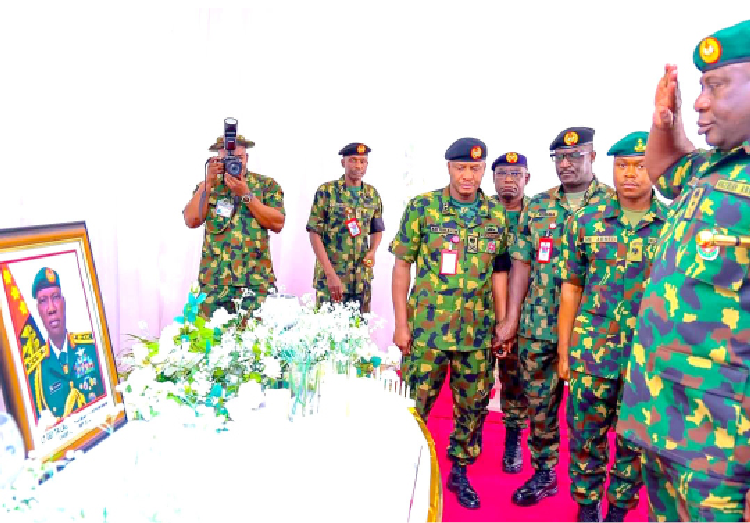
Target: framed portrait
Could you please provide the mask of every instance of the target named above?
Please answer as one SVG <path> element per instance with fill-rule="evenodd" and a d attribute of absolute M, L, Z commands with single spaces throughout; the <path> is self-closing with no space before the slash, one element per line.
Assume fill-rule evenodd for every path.
<path fill-rule="evenodd" d="M 0 364 L 3 394 L 7 409 L 15 418 L 23 436 L 27 454 L 31 450 L 45 459 L 57 459 L 70 450 L 86 450 L 126 422 L 124 411 L 119 408 L 124 399 L 116 389 L 118 377 L 102 299 L 85 222 L 0 230 Z"/>

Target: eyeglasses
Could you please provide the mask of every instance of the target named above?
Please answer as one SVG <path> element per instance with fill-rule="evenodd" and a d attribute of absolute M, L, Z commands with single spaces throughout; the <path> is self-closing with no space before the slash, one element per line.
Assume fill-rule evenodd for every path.
<path fill-rule="evenodd" d="M 571 163 L 578 162 L 582 161 L 585 156 L 589 154 L 592 151 L 574 151 L 576 152 L 564 153 L 554 153 L 550 154 L 550 158 L 556 163 L 560 163 L 567 158 Z"/>
<path fill-rule="evenodd" d="M 501 171 L 493 174 L 495 178 L 500 177 L 510 177 L 516 180 L 519 180 L 525 176 L 525 173 L 521 171 Z"/>

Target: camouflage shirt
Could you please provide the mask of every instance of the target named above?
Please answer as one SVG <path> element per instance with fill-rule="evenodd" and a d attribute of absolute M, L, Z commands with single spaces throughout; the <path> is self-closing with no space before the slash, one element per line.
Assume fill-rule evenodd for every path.
<path fill-rule="evenodd" d="M 657 247 L 649 281 L 644 293 L 627 373 L 618 431 L 627 438 L 691 469 L 746 482 L 750 480 L 750 395 L 748 390 L 750 367 L 750 264 L 749 248 L 730 246 L 703 250 L 696 245 L 695 237 L 701 230 L 716 230 L 719 234 L 750 235 L 750 145 L 746 144 L 728 152 L 696 151 L 682 158 L 662 176 L 658 187 L 666 198 L 675 198 Z"/>
<path fill-rule="evenodd" d="M 411 200 L 404 211 L 399 230 L 389 248 L 395 257 L 411 264 L 416 262 L 416 278 L 409 297 L 410 324 L 413 346 L 453 351 L 461 351 L 489 348 L 495 322 L 491 277 L 502 254 L 506 253 L 508 241 L 507 218 L 503 207 L 479 191 L 477 196 L 480 202 L 479 212 L 472 220 L 465 223 L 458 218 L 458 214 L 450 202 L 450 190 L 446 188 L 423 194 Z M 457 253 L 456 264 L 449 263 L 452 251 Z"/>
<path fill-rule="evenodd" d="M 373 268 L 364 266 L 363 260 L 369 248 L 369 237 L 372 233 L 384 231 L 382 218 L 383 206 L 378 192 L 374 187 L 363 182 L 357 197 L 346 187 L 343 175 L 340 179 L 322 184 L 316 191 L 306 228 L 307 232 L 315 232 L 320 236 L 330 262 L 343 284 L 345 293 L 362 293 L 364 289 L 363 281 L 371 281 L 373 277 Z M 314 289 L 326 290 L 328 286 L 323 267 L 316 259 L 313 282 Z M 353 238 L 346 223 L 350 218 L 356 218 L 361 233 Z"/>
<path fill-rule="evenodd" d="M 528 206 L 530 199 L 528 196 L 524 196 L 522 202 L 522 206 L 521 210 L 510 211 L 506 209 L 506 215 L 508 220 L 509 238 L 508 245 L 513 245 L 516 241 L 518 230 L 521 212 Z M 491 197 L 491 198 L 500 205 L 503 205 L 502 200 L 496 195 Z"/>
<path fill-rule="evenodd" d="M 618 198 L 581 208 L 568 218 L 561 244 L 559 266 L 561 280 L 583 288 L 582 297 L 570 342 L 569 353 L 571 370 L 610 379 L 618 378 L 626 368 L 638 311 L 645 283 L 648 278 L 658 236 L 666 218 L 666 207 L 653 195 L 650 209 L 634 227 L 623 214 Z"/>
<path fill-rule="evenodd" d="M 275 283 L 269 244 L 269 232 L 259 224 L 246 205 L 234 196 L 224 183 L 219 183 L 208 196 L 208 208 L 205 225 L 205 234 L 199 271 L 200 284 L 214 286 L 235 286 L 248 287 L 265 291 Z M 275 208 L 284 214 L 283 192 L 279 184 L 270 177 L 248 172 L 247 179 L 251 191 L 263 204 Z"/>
<path fill-rule="evenodd" d="M 566 220 L 572 214 L 561 185 L 533 197 L 521 213 L 516 241 L 511 247 L 510 252 L 513 259 L 525 261 L 531 264 L 530 285 L 521 312 L 518 335 L 525 338 L 557 342 L 557 320 L 561 282 L 558 271 L 558 258 L 563 230 Z M 615 193 L 613 189 L 594 178 L 584 195 L 583 206 L 596 204 L 614 197 Z M 540 262 L 539 251 L 541 238 L 551 238 L 552 244 L 548 263 Z"/>

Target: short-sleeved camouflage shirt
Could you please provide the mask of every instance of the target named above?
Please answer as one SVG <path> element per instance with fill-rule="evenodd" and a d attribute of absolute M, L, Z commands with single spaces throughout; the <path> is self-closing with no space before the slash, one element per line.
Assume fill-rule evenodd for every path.
<path fill-rule="evenodd" d="M 347 189 L 343 175 L 340 179 L 322 184 L 316 192 L 306 227 L 307 232 L 313 231 L 320 236 L 330 262 L 343 284 L 345 293 L 363 293 L 364 283 L 373 280 L 373 268 L 365 266 L 362 262 L 369 249 L 369 236 L 373 233 L 383 231 L 382 223 L 383 205 L 378 191 L 371 185 L 363 183 L 356 197 Z M 314 289 L 327 291 L 327 281 L 322 265 L 316 260 L 313 282 Z M 346 222 L 352 218 L 356 219 L 361 234 L 352 236 Z"/>
<path fill-rule="evenodd" d="M 670 208 L 668 219 L 660 238 L 641 306 L 626 379 L 618 431 L 632 441 L 690 469 L 746 482 L 750 479 L 750 248 L 733 246 L 704 249 L 697 246 L 695 239 L 700 230 L 713 230 L 720 234 L 750 236 L 750 143 L 730 151 L 696 151 L 682 158 L 661 177 L 659 187 L 664 196 L 675 199 Z"/>
<path fill-rule="evenodd" d="M 573 212 L 566 201 L 563 186 L 558 186 L 533 197 L 521 213 L 516 241 L 511 247 L 510 252 L 513 259 L 524 261 L 531 264 L 530 284 L 521 312 L 518 335 L 525 338 L 554 342 L 557 342 L 557 320 L 561 282 L 558 270 L 560 244 L 565 222 Z M 582 206 L 595 205 L 614 197 L 615 193 L 613 189 L 594 178 L 584 195 Z M 552 243 L 547 264 L 540 261 L 539 250 L 541 238 L 551 238 Z"/>
<path fill-rule="evenodd" d="M 233 195 L 225 183 L 220 183 L 208 196 L 208 208 L 205 225 L 205 234 L 199 271 L 200 284 L 212 286 L 242 286 L 267 292 L 275 283 L 269 243 L 269 232 L 259 224 L 246 205 Z M 259 174 L 247 172 L 248 185 L 255 196 L 264 204 L 284 212 L 283 192 L 279 184 L 271 178 Z M 230 214 L 225 209 L 232 209 Z"/>
<path fill-rule="evenodd" d="M 575 321 L 569 347 L 570 370 L 610 379 L 618 378 L 626 368 L 638 311 L 645 283 L 648 278 L 659 234 L 666 218 L 666 207 L 654 196 L 649 210 L 637 224 L 631 224 L 624 215 L 618 198 L 583 207 L 568 218 L 562 240 L 559 267 L 561 280 L 583 288 L 582 297 Z"/>
<path fill-rule="evenodd" d="M 414 197 L 408 204 L 402 218 L 399 230 L 389 248 L 395 257 L 409 263 L 416 263 L 416 278 L 409 297 L 410 322 L 413 346 L 452 351 L 464 351 L 488 348 L 492 337 L 495 320 L 491 280 L 496 258 L 507 251 L 508 231 L 506 215 L 503 207 L 480 192 L 477 196 L 480 200 L 479 213 L 470 221 L 464 224 L 450 201 L 450 191 L 447 187 Z M 456 252 L 456 263 L 452 264 L 453 256 Z"/>

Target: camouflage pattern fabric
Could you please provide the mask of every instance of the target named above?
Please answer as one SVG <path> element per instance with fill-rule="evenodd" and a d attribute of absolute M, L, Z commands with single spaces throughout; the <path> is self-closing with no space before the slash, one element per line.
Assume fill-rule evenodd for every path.
<path fill-rule="evenodd" d="M 453 396 L 454 429 L 451 435 L 448 452 L 452 461 L 465 465 L 473 463 L 480 453 L 479 434 L 481 429 L 480 414 L 490 390 L 490 375 L 489 350 L 451 351 L 421 347 L 413 348 L 411 354 L 403 358 L 402 374 L 409 385 L 416 401 L 416 408 L 425 423 L 445 381 L 446 374 L 450 368 L 450 386 Z"/>
<path fill-rule="evenodd" d="M 519 349 L 519 357 L 524 394 L 527 399 L 530 424 L 528 443 L 532 465 L 536 470 L 553 468 L 558 462 L 560 441 L 559 420 L 559 409 L 562 399 L 564 382 L 559 380 L 557 369 L 558 361 L 557 344 L 541 340 L 533 340 L 521 337 L 518 341 Z"/>
<path fill-rule="evenodd" d="M 479 214 L 470 222 L 462 222 L 450 201 L 450 191 L 446 188 L 420 195 L 410 201 L 403 215 L 399 230 L 388 249 L 397 258 L 416 265 L 416 277 L 408 301 L 412 313 L 409 319 L 413 346 L 450 351 L 489 350 L 495 323 L 491 278 L 496 257 L 506 252 L 508 239 L 507 220 L 503 207 L 492 201 L 480 190 L 477 196 L 481 201 Z M 456 251 L 458 256 L 454 275 L 441 274 L 441 261 L 444 251 Z"/>
<path fill-rule="evenodd" d="M 622 380 L 604 378 L 571 371 L 567 409 L 567 423 L 569 430 L 569 446 L 570 454 L 569 471 L 571 495 L 578 505 L 602 501 L 609 460 L 609 447 L 608 432 L 615 427 L 622 396 Z M 642 485 L 640 449 L 620 436 L 616 436 L 616 454 L 607 491 L 607 498 L 610 504 L 630 510 L 638 505 L 638 492 Z"/>
<path fill-rule="evenodd" d="M 322 184 L 316 192 L 306 227 L 307 232 L 313 231 L 320 236 L 330 262 L 343 284 L 345 302 L 354 299 L 360 301 L 362 312 L 369 312 L 371 300 L 371 283 L 374 275 L 373 268 L 364 266 L 363 260 L 369 249 L 369 236 L 377 230 L 372 230 L 373 219 L 382 219 L 383 207 L 379 192 L 371 185 L 362 182 L 362 187 L 356 197 L 346 188 L 344 175 L 340 179 Z M 313 279 L 318 304 L 331 301 L 326 278 L 322 265 L 316 260 Z M 358 236 L 352 237 L 345 222 L 352 218 L 356 218 L 362 231 Z"/>
<path fill-rule="evenodd" d="M 215 311 L 221 307 L 231 314 L 238 313 L 237 305 L 238 301 L 241 309 L 250 313 L 258 309 L 265 300 L 268 294 L 266 290 L 245 288 L 236 286 L 212 286 L 200 285 L 200 292 L 206 293 L 206 299 L 200 304 L 200 314 L 207 319 L 210 319 Z M 245 296 L 245 291 L 251 291 Z"/>
<path fill-rule="evenodd" d="M 269 244 L 269 231 L 261 226 L 244 203 L 235 198 L 225 183 L 219 183 L 208 196 L 208 210 L 205 225 L 205 234 L 199 271 L 199 281 L 201 285 L 211 287 L 248 287 L 259 293 L 266 294 L 276 281 L 273 269 Z M 265 204 L 284 213 L 283 192 L 278 183 L 271 178 L 259 174 L 247 172 L 248 185 L 253 194 Z M 220 201 L 234 206 L 231 216 L 222 216 L 216 209 Z"/>
<path fill-rule="evenodd" d="M 503 415 L 503 423 L 506 428 L 513 428 L 521 430 L 527 427 L 528 419 L 528 403 L 524 394 L 518 352 L 518 345 L 517 340 L 507 356 L 498 362 L 498 380 L 501 385 L 500 402 Z M 514 245 L 517 234 L 521 211 L 506 211 L 509 230 L 509 245 Z M 522 205 L 522 209 L 527 207 L 531 198 L 524 196 Z M 494 195 L 493 199 L 502 204 L 498 197 Z M 488 414 L 487 406 L 483 413 Z M 486 403 L 489 404 L 489 396 Z"/>
<path fill-rule="evenodd" d="M 511 247 L 510 252 L 513 259 L 521 260 L 531 264 L 531 279 L 529 289 L 521 312 L 518 335 L 525 338 L 557 342 L 557 320 L 561 282 L 557 266 L 561 240 L 565 223 L 572 213 L 561 185 L 533 197 L 521 214 L 516 241 Z M 613 189 L 594 178 L 584 195 L 583 205 L 595 205 L 613 198 L 615 194 Z M 552 238 L 553 242 L 549 263 L 539 263 L 538 258 L 538 248 L 542 237 Z"/>
<path fill-rule="evenodd" d="M 613 199 L 581 208 L 568 219 L 561 244 L 559 263 L 560 279 L 582 288 L 582 298 L 570 340 L 569 357 L 571 370 L 605 378 L 618 379 L 627 366 L 635 323 L 645 283 L 649 275 L 658 237 L 666 218 L 666 208 L 656 197 L 652 198 L 651 207 L 638 224 L 629 224 L 615 195 Z"/>
<path fill-rule="evenodd" d="M 663 458 L 655 452 L 644 450 L 641 454 L 643 478 L 647 489 L 649 506 L 649 521 L 665 522 L 682 521 L 743 521 L 743 511 L 748 490 L 748 483 L 741 480 L 721 479 L 676 463 L 672 460 Z"/>
<path fill-rule="evenodd" d="M 750 397 L 747 393 L 750 367 L 750 259 L 748 248 L 731 246 L 712 250 L 698 248 L 694 238 L 701 230 L 716 230 L 719 234 L 750 235 L 750 144 L 723 153 L 717 150 L 695 152 L 683 157 L 659 179 L 659 189 L 666 198 L 677 198 L 670 207 L 668 219 L 658 243 L 649 280 L 644 293 L 627 373 L 618 431 L 633 442 L 655 453 L 666 466 L 681 466 L 695 473 L 740 482 L 746 489 L 750 481 Z"/>

